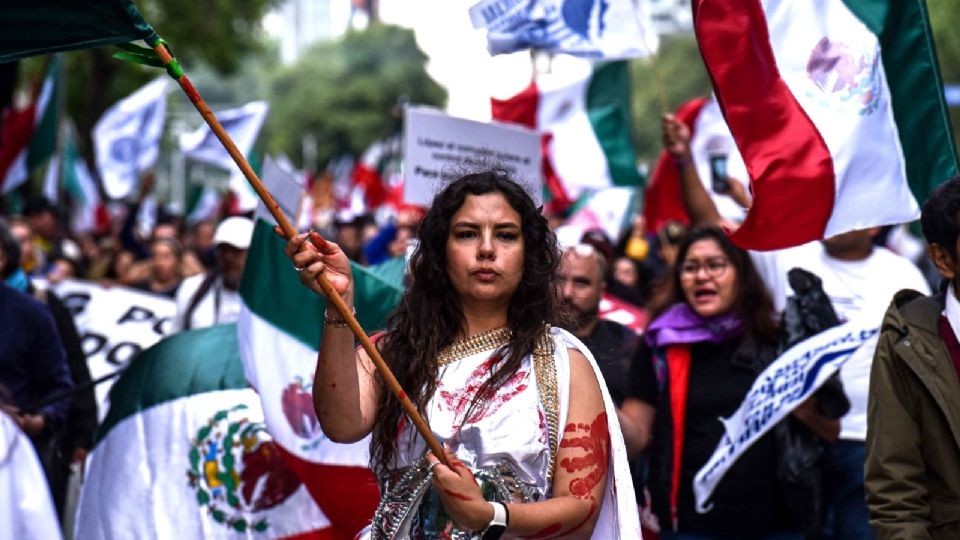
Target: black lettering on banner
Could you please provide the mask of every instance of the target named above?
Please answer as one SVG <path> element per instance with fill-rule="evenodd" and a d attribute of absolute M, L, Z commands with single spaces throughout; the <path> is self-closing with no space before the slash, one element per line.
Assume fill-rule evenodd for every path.
<path fill-rule="evenodd" d="M 170 333 L 172 321 L 172 317 L 162 317 L 155 322 L 152 328 L 155 333 L 161 336 L 165 336 Z"/>
<path fill-rule="evenodd" d="M 435 178 L 438 176 L 438 172 L 434 170 L 429 170 L 417 165 L 415 167 L 414 174 L 422 176 L 429 178 Z"/>
<path fill-rule="evenodd" d="M 87 331 L 81 337 L 81 347 L 86 357 L 88 358 L 101 351 L 107 342 L 106 336 Z"/>
<path fill-rule="evenodd" d="M 106 356 L 106 361 L 111 364 L 117 366 L 122 366 L 130 362 L 143 348 L 138 344 L 130 342 L 121 342 L 110 349 Z"/>
<path fill-rule="evenodd" d="M 117 322 L 118 325 L 128 322 L 139 322 L 148 321 L 154 318 L 155 316 L 154 312 L 148 309 L 138 306 L 131 306 Z"/>
<path fill-rule="evenodd" d="M 75 292 L 63 296 L 62 300 L 73 318 L 75 318 L 84 311 L 91 298 L 91 294 L 84 292 Z"/>

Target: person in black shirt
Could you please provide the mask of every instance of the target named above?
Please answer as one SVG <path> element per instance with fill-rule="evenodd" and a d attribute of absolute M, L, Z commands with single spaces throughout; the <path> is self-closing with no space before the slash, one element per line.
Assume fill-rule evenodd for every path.
<path fill-rule="evenodd" d="M 598 318 L 599 305 L 606 286 L 607 265 L 604 255 L 590 244 L 580 244 L 564 250 L 558 273 L 558 280 L 563 306 L 570 319 L 566 326 L 592 353 L 601 371 L 614 404 L 619 410 L 625 398 L 625 386 L 628 363 L 636 343 L 636 335 L 630 329 L 616 322 Z M 620 414 L 620 421 L 629 454 L 636 455 L 646 444 L 648 433 L 637 433 L 634 422 Z"/>
<path fill-rule="evenodd" d="M 773 429 L 759 439 L 733 464 L 710 497 L 711 509 L 701 514 L 695 510 L 693 478 L 713 453 L 725 430 L 719 418 L 728 418 L 739 407 L 757 375 L 776 358 L 781 331 L 774 317 L 773 304 L 748 255 L 734 245 L 719 228 L 694 229 L 678 248 L 678 262 L 661 305 L 651 306 L 652 320 L 631 364 L 624 410 L 637 403 L 655 407 L 647 485 L 664 540 L 708 539 L 713 540 L 803 540 L 808 517 L 791 510 L 799 507 L 791 496 L 792 486 L 779 478 L 778 467 L 782 458 Z M 792 412 L 804 429 L 825 440 L 836 440 L 840 422 L 823 417 L 813 397 Z"/>

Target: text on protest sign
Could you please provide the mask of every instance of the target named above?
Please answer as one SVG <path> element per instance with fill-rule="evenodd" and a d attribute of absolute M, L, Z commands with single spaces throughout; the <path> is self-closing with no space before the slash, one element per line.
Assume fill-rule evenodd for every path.
<path fill-rule="evenodd" d="M 452 117 L 434 109 L 423 107 L 407 107 L 405 114 L 405 126 L 403 146 L 404 158 L 404 201 L 428 206 L 436 194 L 448 183 L 464 173 L 498 167 L 508 172 L 514 180 L 523 185 L 538 207 L 542 202 L 542 192 L 540 138 L 537 132 L 520 126 L 479 122 Z"/>
<path fill-rule="evenodd" d="M 711 507 L 707 502 L 716 487 L 726 473 L 746 450 L 814 392 L 849 359 L 858 348 L 880 331 L 875 324 L 868 324 L 855 320 L 827 330 L 799 343 L 785 352 L 759 374 L 739 407 L 729 418 L 721 419 L 725 432 L 713 454 L 694 477 L 694 490 L 697 511 L 701 513 L 709 511 Z"/>
<path fill-rule="evenodd" d="M 119 286 L 105 287 L 93 282 L 74 280 L 65 280 L 52 288 L 61 297 L 73 316 L 81 341 L 91 378 L 96 379 L 122 369 L 142 350 L 148 348 L 170 332 L 172 319 L 176 312 L 176 305 L 172 299 Z M 96 394 L 99 420 L 103 419 L 108 409 L 108 393 L 113 380 L 96 385 Z"/>

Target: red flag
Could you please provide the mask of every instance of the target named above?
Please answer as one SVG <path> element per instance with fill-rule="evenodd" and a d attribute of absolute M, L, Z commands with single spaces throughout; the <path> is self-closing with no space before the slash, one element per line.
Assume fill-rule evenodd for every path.
<path fill-rule="evenodd" d="M 646 222 L 646 227 L 652 231 L 657 231 L 671 221 L 677 221 L 685 224 L 690 222 L 684 207 L 680 187 L 680 177 L 672 158 L 667 151 L 663 150 L 660 154 L 645 193 L 643 214 Z M 676 112 L 677 119 L 690 127 L 692 137 L 696 119 L 703 107 L 709 99 L 705 97 L 699 97 L 688 101 L 681 105 Z"/>
<path fill-rule="evenodd" d="M 19 157 L 23 155 L 25 160 L 25 151 L 35 129 L 34 119 L 36 102 L 25 108 L 18 110 L 11 109 L 4 111 L 0 123 L 0 191 L 8 191 L 4 187 L 9 172 Z M 17 178 L 10 181 L 21 180 Z"/>

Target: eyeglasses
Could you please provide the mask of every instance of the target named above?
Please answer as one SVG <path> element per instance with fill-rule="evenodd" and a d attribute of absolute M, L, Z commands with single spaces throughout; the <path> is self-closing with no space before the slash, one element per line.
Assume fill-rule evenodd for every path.
<path fill-rule="evenodd" d="M 703 262 L 691 260 L 684 261 L 680 268 L 681 277 L 692 278 L 699 275 L 701 269 L 705 269 L 709 277 L 716 278 L 724 274 L 731 264 L 727 259 L 718 257 L 709 259 Z"/>

